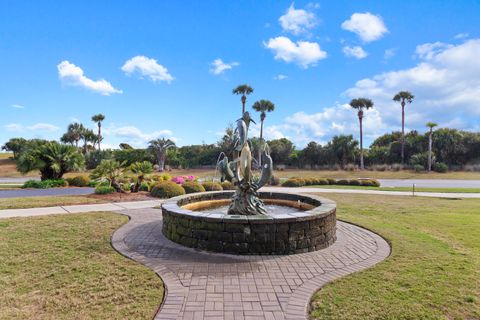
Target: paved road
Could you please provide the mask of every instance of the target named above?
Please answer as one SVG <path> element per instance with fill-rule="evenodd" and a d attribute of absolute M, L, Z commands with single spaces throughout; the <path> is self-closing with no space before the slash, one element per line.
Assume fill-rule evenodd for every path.
<path fill-rule="evenodd" d="M 22 184 L 27 181 L 30 180 L 41 180 L 37 177 L 9 177 L 3 178 L 5 177 L 0 177 L 0 184 L 5 183 L 11 183 Z"/>
<path fill-rule="evenodd" d="M 432 188 L 480 188 L 480 180 L 459 180 L 437 179 L 379 179 L 382 187 L 412 187 L 413 183 L 417 187 Z"/>
<path fill-rule="evenodd" d="M 20 189 L 4 190 L 0 190 L 0 198 L 30 197 L 43 196 L 50 196 L 83 195 L 88 195 L 94 193 L 94 188 L 84 187 L 86 188 L 80 188 L 72 187 L 70 188 L 63 188 L 41 189 Z"/>

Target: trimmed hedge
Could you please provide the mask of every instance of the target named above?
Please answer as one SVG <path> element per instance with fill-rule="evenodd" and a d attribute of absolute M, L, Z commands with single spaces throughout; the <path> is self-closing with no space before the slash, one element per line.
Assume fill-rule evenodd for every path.
<path fill-rule="evenodd" d="M 192 181 L 187 181 L 183 183 L 182 186 L 187 194 L 191 193 L 204 192 L 206 191 L 204 187 L 200 184 L 198 182 Z"/>
<path fill-rule="evenodd" d="M 306 185 L 305 181 L 304 179 L 296 178 L 291 178 L 282 183 L 282 186 L 287 187 L 301 187 Z"/>
<path fill-rule="evenodd" d="M 339 180 L 335 183 L 338 185 L 350 185 L 350 181 L 345 179 L 340 179 L 342 180 Z"/>
<path fill-rule="evenodd" d="M 68 178 L 66 179 L 69 185 L 69 186 L 84 187 L 88 186 L 90 182 L 90 179 L 86 176 L 80 175 L 72 178 Z"/>
<path fill-rule="evenodd" d="M 344 185 L 359 186 L 380 187 L 380 182 L 374 179 L 361 179 L 363 180 L 356 179 L 346 180 L 348 179 L 334 180 L 336 179 L 312 178 L 303 179 L 299 178 L 291 178 L 283 182 L 282 186 L 287 187 L 301 187 L 307 185 Z"/>
<path fill-rule="evenodd" d="M 34 180 L 29 180 L 24 183 L 22 187 L 23 188 L 27 188 L 44 189 L 62 187 L 66 187 L 68 186 L 68 182 L 63 179 L 50 179 L 48 180 L 44 180 L 40 181 Z"/>
<path fill-rule="evenodd" d="M 337 184 L 337 180 L 332 178 L 328 178 L 326 179 L 330 185 L 334 185 Z"/>
<path fill-rule="evenodd" d="M 151 196 L 159 198 L 169 198 L 177 196 L 183 195 L 186 193 L 184 188 L 182 186 L 170 181 L 163 181 L 158 183 L 152 188 L 151 192 Z"/>
<path fill-rule="evenodd" d="M 234 190 L 237 188 L 229 181 L 225 181 L 221 183 L 222 189 L 225 190 Z"/>
<path fill-rule="evenodd" d="M 216 182 L 208 181 L 204 182 L 202 184 L 206 191 L 222 191 L 223 189 L 221 184 Z"/>
<path fill-rule="evenodd" d="M 95 194 L 110 194 L 115 193 L 115 189 L 113 187 L 109 186 L 104 186 L 100 185 L 95 188 Z"/>

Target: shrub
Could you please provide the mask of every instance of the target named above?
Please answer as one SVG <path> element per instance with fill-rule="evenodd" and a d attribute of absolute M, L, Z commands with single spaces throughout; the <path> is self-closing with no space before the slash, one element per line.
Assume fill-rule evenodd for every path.
<path fill-rule="evenodd" d="M 154 197 L 161 198 L 169 198 L 177 196 L 184 195 L 185 191 L 183 187 L 182 186 L 170 181 L 164 181 L 158 183 L 153 187 L 151 191 L 151 195 Z"/>
<path fill-rule="evenodd" d="M 328 184 L 333 185 L 337 184 L 337 180 L 332 178 L 328 178 L 326 179 L 328 182 Z"/>
<path fill-rule="evenodd" d="M 141 184 L 139 188 L 139 191 L 144 191 L 149 192 L 150 190 L 150 185 L 147 183 L 145 182 Z"/>
<path fill-rule="evenodd" d="M 361 184 L 360 180 L 354 179 L 350 180 L 349 181 L 349 185 L 356 186 L 360 186 Z"/>
<path fill-rule="evenodd" d="M 446 173 L 448 171 L 448 167 L 445 163 L 439 162 L 437 164 L 436 162 L 433 166 L 434 171 L 438 172 L 439 173 Z"/>
<path fill-rule="evenodd" d="M 424 166 L 419 164 L 415 164 L 413 167 L 414 171 L 418 173 L 419 172 L 421 172 L 425 170 Z"/>
<path fill-rule="evenodd" d="M 237 188 L 229 181 L 225 181 L 221 183 L 221 185 L 224 191 L 225 190 L 234 190 Z"/>
<path fill-rule="evenodd" d="M 85 154 L 85 164 L 87 169 L 94 169 L 100 164 L 102 160 L 107 159 L 112 159 L 113 155 L 112 151 L 108 150 L 94 150 Z"/>
<path fill-rule="evenodd" d="M 90 180 L 88 184 L 88 187 L 92 187 L 94 188 L 100 184 L 100 183 L 96 181 Z"/>
<path fill-rule="evenodd" d="M 335 182 L 337 183 L 335 184 L 340 185 L 350 185 L 350 181 L 348 180 L 342 179 Z"/>
<path fill-rule="evenodd" d="M 363 179 L 365 180 L 360 180 L 360 182 L 362 186 L 373 187 L 380 187 L 380 182 L 378 180 L 372 179 Z"/>
<path fill-rule="evenodd" d="M 115 189 L 113 187 L 109 186 L 106 186 L 100 185 L 95 188 L 95 194 L 111 194 L 115 192 Z"/>
<path fill-rule="evenodd" d="M 64 187 L 68 186 L 68 182 L 63 179 L 49 179 L 45 180 L 39 181 L 34 180 L 30 180 L 26 181 L 22 187 L 23 188 L 29 188 L 44 189 L 60 187 Z"/>
<path fill-rule="evenodd" d="M 291 178 L 282 183 L 282 186 L 287 187 L 300 187 L 305 186 L 305 180 L 297 178 Z"/>
<path fill-rule="evenodd" d="M 70 186 L 83 187 L 89 186 L 90 180 L 88 177 L 81 175 L 71 178 L 68 178 L 66 179 L 68 182 Z"/>
<path fill-rule="evenodd" d="M 185 178 L 181 176 L 178 176 L 173 178 L 172 177 L 171 181 L 178 184 L 182 184 L 181 185 L 185 183 Z"/>
<path fill-rule="evenodd" d="M 317 180 L 316 178 L 316 183 L 314 184 L 319 185 L 328 185 L 330 184 L 328 180 L 324 178 L 318 178 Z"/>
<path fill-rule="evenodd" d="M 316 179 L 312 178 L 304 178 L 303 180 L 305 181 L 305 185 L 307 186 L 314 185 L 316 181 Z"/>
<path fill-rule="evenodd" d="M 210 181 L 205 181 L 207 182 L 203 182 L 202 184 L 206 191 L 222 191 L 223 189 L 221 184 L 216 182 Z"/>
<path fill-rule="evenodd" d="M 198 182 L 192 181 L 187 181 L 183 183 L 182 186 L 187 194 L 192 193 L 200 192 L 204 192 L 206 191 L 204 187 L 200 184 Z"/>
<path fill-rule="evenodd" d="M 401 170 L 403 170 L 403 165 L 401 164 L 395 163 L 391 166 L 391 170 L 397 172 Z"/>
<path fill-rule="evenodd" d="M 357 166 L 353 164 L 347 164 L 344 169 L 344 170 L 349 171 L 355 171 L 357 168 Z"/>
<path fill-rule="evenodd" d="M 168 173 L 164 173 L 160 175 L 157 178 L 157 179 L 159 182 L 164 181 L 170 181 L 172 178 Z"/>

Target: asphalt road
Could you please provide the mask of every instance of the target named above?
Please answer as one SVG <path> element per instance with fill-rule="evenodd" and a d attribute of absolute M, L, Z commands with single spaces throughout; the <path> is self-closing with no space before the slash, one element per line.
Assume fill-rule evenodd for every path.
<path fill-rule="evenodd" d="M 411 187 L 414 183 L 416 187 L 431 188 L 480 188 L 480 180 L 459 180 L 437 179 L 379 179 L 378 181 L 380 182 L 382 187 Z"/>
<path fill-rule="evenodd" d="M 0 190 L 0 198 L 30 197 L 43 196 L 50 196 L 83 195 L 88 195 L 94 193 L 94 188 L 85 187 L 83 188 L 72 187 L 68 188 L 62 188 L 40 189 L 18 189 L 4 190 Z"/>

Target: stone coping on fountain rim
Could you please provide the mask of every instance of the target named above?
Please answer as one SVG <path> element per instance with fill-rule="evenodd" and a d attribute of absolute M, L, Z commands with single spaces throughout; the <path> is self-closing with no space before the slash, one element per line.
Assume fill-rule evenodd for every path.
<path fill-rule="evenodd" d="M 276 220 L 280 220 L 284 222 L 297 221 L 306 221 L 316 219 L 327 216 L 336 210 L 336 203 L 329 199 L 314 195 L 304 195 L 296 193 L 278 192 L 258 192 L 260 199 L 278 200 L 288 202 L 295 202 L 299 201 L 315 208 L 309 210 L 271 216 L 272 215 L 226 215 L 213 209 L 206 211 L 195 211 L 183 208 L 183 206 L 196 202 L 210 201 L 215 200 L 227 200 L 233 195 L 234 191 L 214 191 L 208 192 L 194 193 L 175 197 L 165 201 L 162 205 L 162 207 L 173 213 L 189 216 L 192 220 L 215 221 L 224 221 L 228 223 L 244 223 L 248 221 L 251 223 L 270 223 Z"/>
<path fill-rule="evenodd" d="M 291 213 L 272 215 L 253 215 L 249 216 L 233 215 L 227 215 L 214 210 L 208 211 L 193 211 L 181 207 L 189 204 L 204 201 L 213 201 L 229 199 L 234 191 L 218 191 L 192 194 L 176 197 L 166 201 L 162 205 L 163 224 L 162 233 L 170 240 L 188 247 L 217 252 L 236 254 L 258 255 L 287 254 L 303 253 L 323 249 L 334 243 L 336 239 L 336 204 L 332 200 L 316 196 L 274 192 L 258 192 L 261 199 L 277 200 L 282 203 L 289 201 L 294 203 L 298 201 L 306 203 L 314 209 Z"/>

